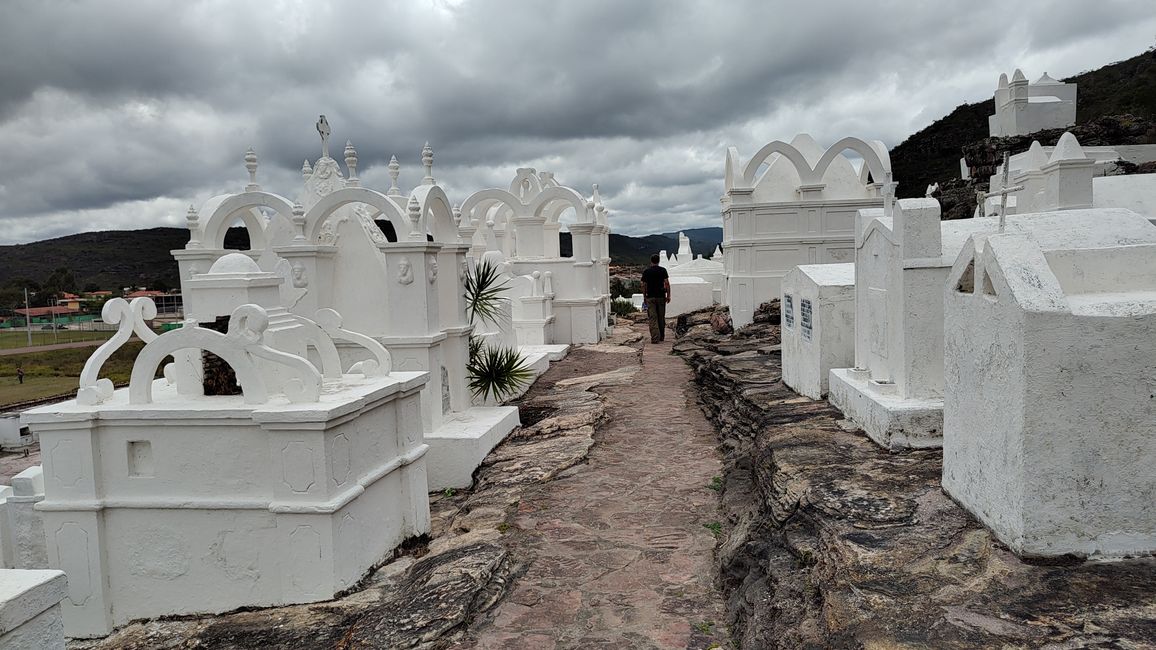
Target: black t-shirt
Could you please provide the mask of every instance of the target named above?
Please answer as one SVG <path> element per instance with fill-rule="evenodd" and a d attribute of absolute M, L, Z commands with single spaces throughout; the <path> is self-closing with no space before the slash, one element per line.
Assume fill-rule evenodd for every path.
<path fill-rule="evenodd" d="M 652 265 L 643 270 L 641 278 L 642 282 L 646 283 L 646 297 L 650 297 L 665 298 L 664 280 L 668 279 L 669 275 L 666 269 L 658 265 Z"/>

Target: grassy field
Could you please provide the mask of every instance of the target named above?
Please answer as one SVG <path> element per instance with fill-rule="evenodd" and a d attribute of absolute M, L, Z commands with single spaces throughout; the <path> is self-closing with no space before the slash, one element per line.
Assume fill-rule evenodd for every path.
<path fill-rule="evenodd" d="M 85 362 L 93 352 L 92 348 L 77 348 L 75 349 L 53 350 L 0 357 L 0 407 L 30 400 L 71 393 L 75 393 L 79 377 Z M 133 340 L 124 345 L 104 365 L 101 375 L 118 384 L 127 382 L 131 373 L 133 362 L 144 344 L 138 340 Z M 15 369 L 22 366 L 25 372 L 25 384 L 18 384 Z"/>
<path fill-rule="evenodd" d="M 115 332 L 109 331 L 75 330 L 71 329 L 52 331 L 48 330 L 32 329 L 32 345 L 36 346 L 95 340 L 103 340 L 108 338 Z M 28 346 L 28 333 L 20 329 L 20 331 L 0 331 L 0 349 L 6 349 L 19 348 Z"/>

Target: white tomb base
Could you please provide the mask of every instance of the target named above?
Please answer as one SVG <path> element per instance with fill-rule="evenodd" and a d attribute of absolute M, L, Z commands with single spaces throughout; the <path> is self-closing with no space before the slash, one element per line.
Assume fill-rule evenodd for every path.
<path fill-rule="evenodd" d="M 129 403 L 129 389 L 117 391 L 103 404 L 88 407 L 73 401 L 31 409 L 23 417 L 42 437 L 46 499 L 36 506 L 44 517 L 49 565 L 67 572 L 70 589 L 62 606 L 68 637 L 99 637 L 132 620 L 168 615 L 222 612 L 245 606 L 274 606 L 325 600 L 350 587 L 406 538 L 429 531 L 429 514 L 419 392 L 429 375 L 415 372 L 396 372 L 373 380 L 349 375 L 326 385 L 318 402 L 290 403 L 280 396 L 264 404 L 245 404 L 244 396 L 186 397 L 160 379 L 153 383 L 154 403 Z"/>
<path fill-rule="evenodd" d="M 429 491 L 439 491 L 449 488 L 469 488 L 473 481 L 473 473 L 488 453 L 502 441 L 520 422 L 518 408 L 511 406 L 475 406 L 464 412 L 448 415 L 436 431 L 426 435 L 425 439 L 430 448 L 426 456 L 428 487 Z M 519 350 L 532 370 L 533 377 L 514 398 L 524 394 L 538 377 L 548 370 L 550 363 L 564 358 L 569 351 L 570 345 L 522 345 Z"/>
<path fill-rule="evenodd" d="M 68 594 L 68 584 L 63 571 L 51 570 L 0 570 L 0 648 L 15 650 L 62 650 L 66 647 L 60 603 Z"/>
<path fill-rule="evenodd" d="M 671 301 L 666 307 L 666 318 L 671 318 L 713 305 L 715 300 L 712 283 L 696 276 L 671 276 L 669 280 L 671 287 Z"/>
<path fill-rule="evenodd" d="M 489 452 L 520 424 L 519 413 L 516 407 L 500 407 L 475 407 L 444 422 L 434 434 L 427 435 L 425 439 L 430 448 L 426 461 L 428 488 L 431 492 L 452 488 L 469 488 L 473 482 L 473 473 Z"/>
<path fill-rule="evenodd" d="M 831 404 L 843 412 L 846 418 L 860 426 L 874 442 L 888 449 L 943 447 L 943 399 L 902 398 L 890 392 L 895 389 L 893 384 L 883 384 L 870 380 L 867 372 L 848 367 L 830 370 L 828 399 Z"/>
<path fill-rule="evenodd" d="M 800 394 L 820 400 L 828 391 L 828 378 L 830 370 L 854 365 L 855 313 L 854 263 L 797 266 L 784 276 L 781 303 L 782 378 L 785 384 Z"/>

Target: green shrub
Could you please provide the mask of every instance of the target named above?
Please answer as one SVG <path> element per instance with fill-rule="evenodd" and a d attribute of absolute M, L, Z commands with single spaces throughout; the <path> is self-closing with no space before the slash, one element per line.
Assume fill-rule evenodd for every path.
<path fill-rule="evenodd" d="M 640 311 L 634 307 L 633 303 L 627 300 L 615 299 L 611 301 L 611 312 L 617 316 L 624 316 Z"/>

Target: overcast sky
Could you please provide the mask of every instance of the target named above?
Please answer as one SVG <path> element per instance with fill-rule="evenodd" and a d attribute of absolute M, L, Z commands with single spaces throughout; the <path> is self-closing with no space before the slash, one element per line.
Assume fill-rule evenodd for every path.
<path fill-rule="evenodd" d="M 327 114 L 337 159 L 347 138 L 358 148 L 363 184 L 385 190 L 389 155 L 398 155 L 404 190 L 420 182 L 420 149 L 427 139 L 435 150 L 435 176 L 456 203 L 478 189 L 507 186 L 517 166 L 544 168 L 585 194 L 598 182 L 616 232 L 635 235 L 718 224 L 724 149 L 736 145 L 745 158 L 767 141 L 809 131 L 823 146 L 849 134 L 894 145 L 962 103 L 989 99 L 999 73 L 1021 67 L 1032 80 L 1045 71 L 1059 78 L 1133 56 L 1156 43 L 1154 0 L 939 0 L 687 2 L 622 0 L 335 2 L 282 0 L 257 2 L 0 0 L 5 8 L 0 25 L 0 243 L 19 243 L 83 231 L 183 225 L 185 209 L 218 193 L 241 191 L 247 179 L 242 154 L 251 144 L 260 156 L 259 181 L 270 191 L 295 196 L 304 158 L 318 158 L 317 115 Z"/>

